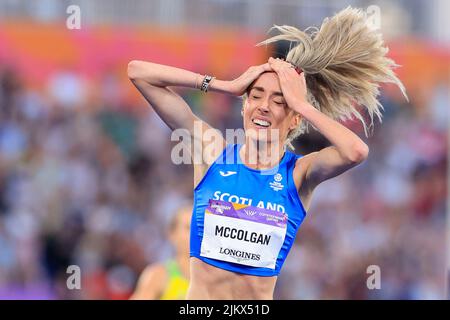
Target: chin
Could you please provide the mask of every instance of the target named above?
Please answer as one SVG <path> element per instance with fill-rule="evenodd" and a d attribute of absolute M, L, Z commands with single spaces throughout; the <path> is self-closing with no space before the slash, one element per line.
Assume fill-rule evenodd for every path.
<path fill-rule="evenodd" d="M 245 135 L 247 139 L 249 139 L 254 142 L 260 142 L 264 143 L 275 142 L 279 142 L 279 138 L 278 140 L 277 137 L 276 131 L 267 129 L 254 128 L 250 128 L 250 129 L 245 131 Z"/>

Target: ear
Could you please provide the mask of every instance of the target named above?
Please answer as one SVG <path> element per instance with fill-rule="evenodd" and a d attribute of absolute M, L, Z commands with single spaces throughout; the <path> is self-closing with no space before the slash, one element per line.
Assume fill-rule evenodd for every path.
<path fill-rule="evenodd" d="M 292 130 L 298 127 L 301 121 L 302 117 L 299 113 L 296 113 L 292 119 L 291 122 L 291 126 L 290 124 L 289 130 Z"/>
<path fill-rule="evenodd" d="M 244 108 L 245 108 L 247 103 L 247 99 L 245 99 L 242 106 L 241 111 L 241 115 L 243 118 L 244 114 Z"/>

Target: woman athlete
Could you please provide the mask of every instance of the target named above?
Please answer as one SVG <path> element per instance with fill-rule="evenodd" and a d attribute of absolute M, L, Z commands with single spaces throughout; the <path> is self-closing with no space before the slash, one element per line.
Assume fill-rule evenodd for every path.
<path fill-rule="evenodd" d="M 170 220 L 168 234 L 168 239 L 175 250 L 173 258 L 168 260 L 164 263 L 155 263 L 147 266 L 139 277 L 136 288 L 130 298 L 132 300 L 153 300 L 157 299 L 164 300 L 184 300 L 186 295 L 189 284 L 190 265 L 189 258 L 189 243 L 190 221 L 192 210 L 192 204 L 185 204 L 178 208 L 176 212 Z"/>
<path fill-rule="evenodd" d="M 281 40 L 291 41 L 291 48 L 284 60 L 269 58 L 267 63 L 251 67 L 234 81 L 224 81 L 178 68 L 141 61 L 130 61 L 128 68 L 129 78 L 165 123 L 173 130 L 182 128 L 188 131 L 193 141 L 201 143 L 201 161 L 194 162 L 194 203 L 190 236 L 190 284 L 186 299 L 272 299 L 277 277 L 293 243 L 298 229 L 308 210 L 313 192 L 320 183 L 341 174 L 363 162 L 369 154 L 368 146 L 354 133 L 336 121 L 356 117 L 363 123 L 366 136 L 368 128 L 361 112 L 370 115 L 372 127 L 374 114 L 381 120 L 381 106 L 377 99 L 379 84 L 385 82 L 395 83 L 404 92 L 403 85 L 391 70 L 397 65 L 385 56 L 387 52 L 380 34 L 369 27 L 363 11 L 350 7 L 323 21 L 321 28 L 308 33 L 289 26 L 276 26 L 280 34 L 260 43 L 266 44 Z M 242 111 L 245 140 L 243 144 L 229 144 L 222 138 L 213 140 L 213 149 L 209 132 L 212 128 L 195 116 L 182 98 L 170 88 L 180 86 L 244 97 Z M 285 149 L 291 141 L 306 130 L 310 123 L 330 141 L 331 146 L 304 156 L 299 156 Z M 193 158 L 198 148 L 191 148 Z M 193 130 L 200 125 L 202 130 Z"/>

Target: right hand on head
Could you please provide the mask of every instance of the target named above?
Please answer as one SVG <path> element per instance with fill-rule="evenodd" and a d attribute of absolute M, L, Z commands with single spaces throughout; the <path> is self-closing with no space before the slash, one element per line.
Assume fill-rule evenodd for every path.
<path fill-rule="evenodd" d="M 249 67 L 244 73 L 237 78 L 228 82 L 228 92 L 233 95 L 240 96 L 244 94 L 249 86 L 259 77 L 262 73 L 270 71 L 275 71 L 271 67 L 269 63 L 265 63 L 265 64 L 254 66 Z"/>

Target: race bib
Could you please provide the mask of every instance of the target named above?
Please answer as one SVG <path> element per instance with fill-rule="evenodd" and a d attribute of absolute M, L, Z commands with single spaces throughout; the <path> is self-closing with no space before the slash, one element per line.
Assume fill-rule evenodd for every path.
<path fill-rule="evenodd" d="M 209 204 L 205 211 L 204 226 L 204 232 L 201 247 L 201 256 L 235 263 L 249 266 L 275 269 L 277 258 L 285 239 L 287 224 L 287 214 L 272 210 L 218 200 L 209 200 Z"/>

